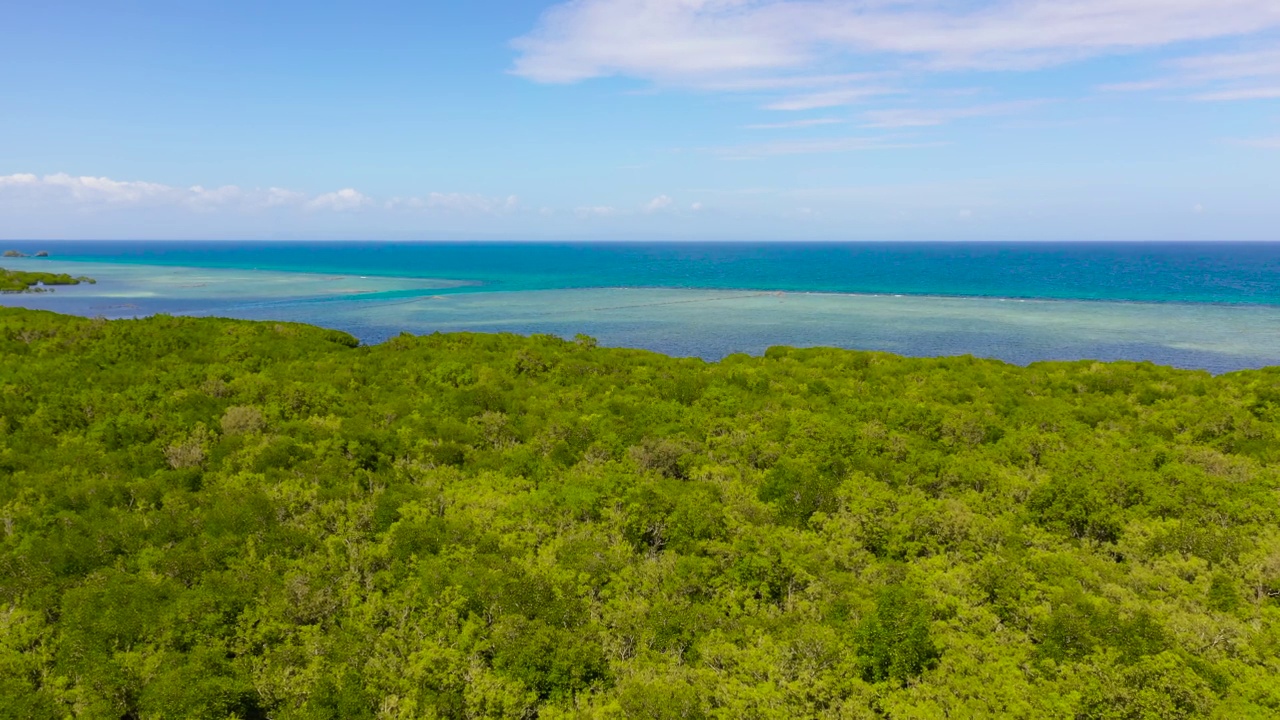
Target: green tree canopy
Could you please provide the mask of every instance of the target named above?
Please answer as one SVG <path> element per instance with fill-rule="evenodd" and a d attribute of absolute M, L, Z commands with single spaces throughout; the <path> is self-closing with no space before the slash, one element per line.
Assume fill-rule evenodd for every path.
<path fill-rule="evenodd" d="M 716 363 L 599 346 L 589 338 L 468 334 L 404 336 L 367 348 L 342 332 L 291 324 L 166 317 L 110 322 L 0 308 L 0 718 L 984 718 L 1280 717 L 1280 368 L 1213 376 L 1136 363 L 1037 363 L 1025 368 L 971 358 L 919 359 L 841 350 L 773 348 L 763 357 L 732 356 Z"/>

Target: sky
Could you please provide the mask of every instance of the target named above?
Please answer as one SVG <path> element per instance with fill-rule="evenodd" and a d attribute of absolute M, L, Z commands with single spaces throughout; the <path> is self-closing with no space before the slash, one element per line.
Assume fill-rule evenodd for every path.
<path fill-rule="evenodd" d="M 1280 240 L 1280 2 L 1273 0 L 630 0 L 387 2 L 43 0 L 0 4 L 0 238 L 13 239 L 731 240 Z"/>

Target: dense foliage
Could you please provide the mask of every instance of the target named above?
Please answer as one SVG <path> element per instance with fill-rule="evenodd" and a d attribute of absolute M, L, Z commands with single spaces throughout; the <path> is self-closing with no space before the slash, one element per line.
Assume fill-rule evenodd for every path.
<path fill-rule="evenodd" d="M 0 292 L 23 292 L 40 289 L 39 285 L 49 286 L 60 285 L 77 285 L 82 282 L 95 283 L 93 279 L 85 277 L 74 277 L 64 273 L 60 274 L 10 270 L 0 267 Z"/>
<path fill-rule="evenodd" d="M 763 357 L 734 356 L 713 364 L 548 337 L 458 334 L 400 338 L 369 348 L 338 332 L 296 325 L 166 317 L 110 322 L 7 309 L 0 313 L 0 710 L 5 718 L 441 718 L 1276 717 L 1280 712 L 1280 368 L 1218 376 L 1133 363 L 1041 363 L 1025 368 L 971 358 L 921 359 L 827 349 L 772 349 Z"/>

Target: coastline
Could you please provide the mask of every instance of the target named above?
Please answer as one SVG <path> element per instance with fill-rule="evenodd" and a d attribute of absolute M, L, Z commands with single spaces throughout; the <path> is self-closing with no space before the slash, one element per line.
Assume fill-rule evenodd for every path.
<path fill-rule="evenodd" d="M 17 259 L 45 264 L 62 264 L 95 268 L 106 266 L 132 270 L 155 268 L 167 273 L 248 273 L 258 277 L 276 277 L 333 281 L 357 280 L 394 285 L 394 289 L 373 289 L 361 292 L 372 293 L 402 291 L 413 288 L 434 289 L 445 293 L 470 292 L 483 293 L 587 290 L 606 291 L 620 290 L 695 291 L 798 296 L 822 296 L 856 298 L 903 298 L 945 300 L 978 300 L 1025 303 L 1088 303 L 1202 307 L 1206 306 L 1280 308 L 1280 301 L 1223 300 L 1139 299 L 1102 297 L 929 292 L 846 291 L 784 288 L 772 286 L 733 285 L 715 286 L 660 284 L 579 284 L 563 286 L 510 289 L 501 284 L 478 279 L 445 277 L 420 274 L 389 274 L 370 271 L 346 272 L 210 265 L 170 264 L 155 262 L 124 262 L 25 256 Z"/>
<path fill-rule="evenodd" d="M 1280 306 L 1280 243 L 823 243 L 636 243 L 404 242 L 165 242 L 64 241 L 48 245 L 54 259 L 150 267 L 258 270 L 311 274 L 356 275 L 388 280 L 443 279 L 481 285 L 486 290 L 538 290 L 630 287 L 751 291 L 775 291 L 1024 299 L 1211 304 L 1256 304 Z"/>
<path fill-rule="evenodd" d="M 1256 304 L 1178 303 L 932 295 L 635 287 L 612 287 L 523 290 L 440 279 L 88 262 L 41 258 L 20 265 L 94 276 L 100 282 L 41 296 L 6 296 L 0 304 L 111 318 L 166 314 L 302 322 L 347 331 L 367 343 L 377 343 L 403 332 L 471 331 L 594 335 L 604 345 L 637 348 L 713 360 L 737 353 L 759 354 L 771 346 L 824 346 L 883 351 L 917 357 L 973 355 L 1024 365 L 1042 360 L 1132 360 L 1219 373 L 1280 364 L 1280 306 Z"/>

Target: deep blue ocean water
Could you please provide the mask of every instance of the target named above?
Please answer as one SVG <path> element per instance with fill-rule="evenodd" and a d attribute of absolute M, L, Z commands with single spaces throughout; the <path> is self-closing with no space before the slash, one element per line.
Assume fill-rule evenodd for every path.
<path fill-rule="evenodd" d="M 45 249 L 61 260 L 452 279 L 474 284 L 441 292 L 510 291 L 611 287 L 643 287 L 777 290 L 800 292 L 870 293 L 987 297 L 1280 305 L 1280 243 L 645 243 L 547 244 L 540 243 L 58 242 L 10 242 L 6 246 L 29 252 Z"/>

